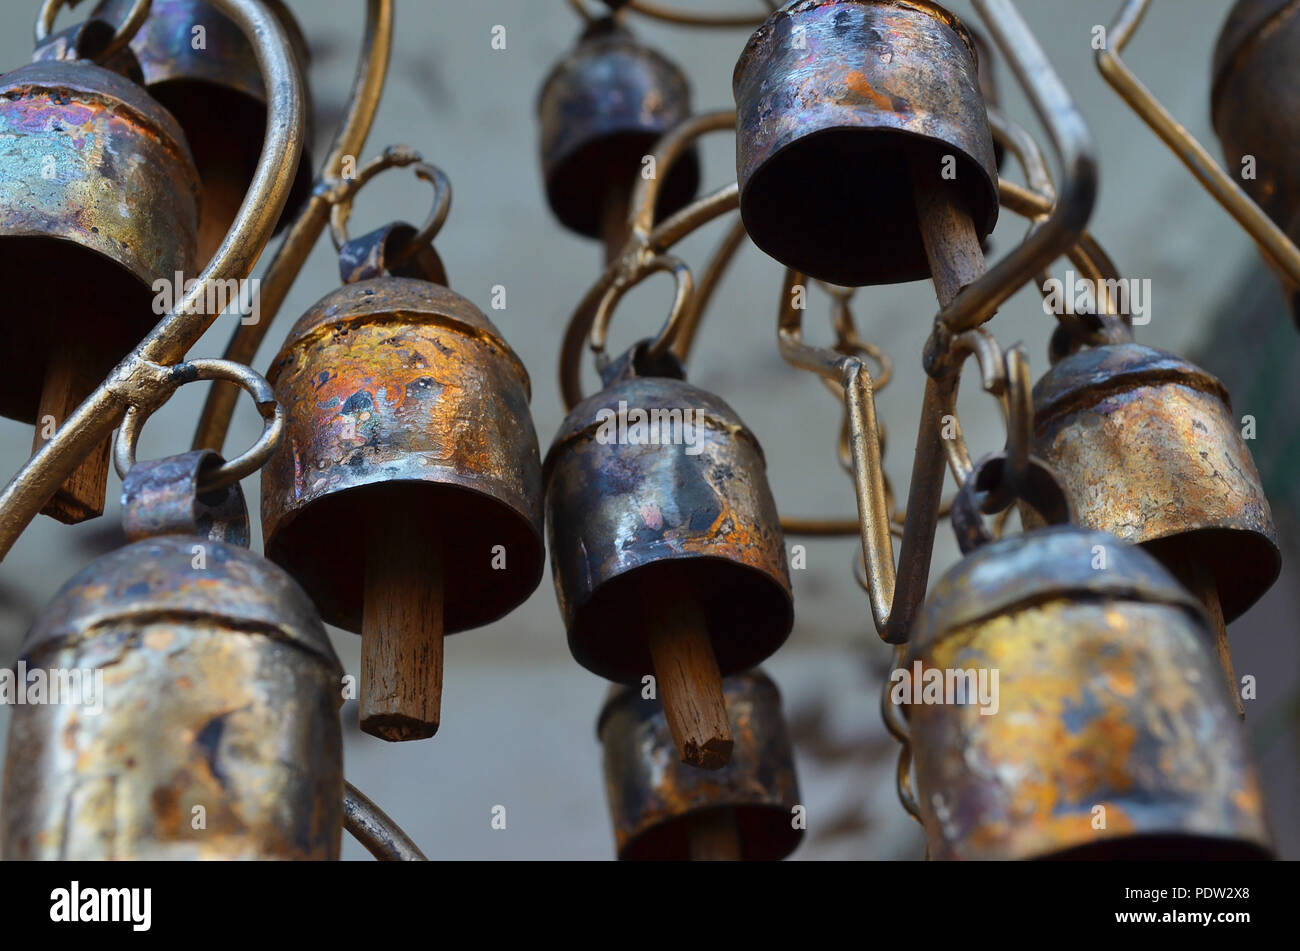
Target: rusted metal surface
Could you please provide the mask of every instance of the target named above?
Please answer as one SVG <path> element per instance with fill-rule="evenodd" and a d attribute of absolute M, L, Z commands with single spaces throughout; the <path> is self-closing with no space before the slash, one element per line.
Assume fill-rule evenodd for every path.
<path fill-rule="evenodd" d="M 1295 243 L 1300 243 L 1300 167 L 1295 158 L 1300 142 L 1300 4 L 1294 0 L 1239 0 L 1223 25 L 1214 53 L 1212 73 L 1211 115 L 1229 168 L 1250 196 Z M 1283 277 L 1294 318 L 1300 323 L 1300 285 Z M 1245 155 L 1254 157 L 1254 176 L 1239 175 Z"/>
<path fill-rule="evenodd" d="M 1239 724 L 1219 683 L 1206 619 L 1198 602 L 1146 553 L 1108 534 L 1056 526 L 986 544 L 938 581 L 909 647 L 906 669 L 998 670 L 997 711 L 986 716 L 978 703 L 907 705 L 921 810 L 933 859 L 1122 858 L 1262 858 L 1269 854 L 1260 790 Z M 1105 569 L 1097 569 L 1098 546 L 1107 558 Z"/>
<path fill-rule="evenodd" d="M 797 846 L 803 833 L 795 824 L 794 806 L 801 804 L 791 743 L 787 732 L 776 685 L 760 671 L 752 670 L 724 679 L 723 688 L 735 743 L 729 764 L 718 770 L 702 770 L 679 763 L 662 705 L 658 699 L 642 699 L 640 686 L 612 688 L 596 726 L 604 751 L 604 771 L 618 858 L 625 860 L 685 860 L 689 855 L 689 822 L 709 810 L 728 810 L 734 813 L 742 860 L 776 860 L 788 856 Z"/>
<path fill-rule="evenodd" d="M 160 535 L 175 534 L 222 541 L 235 546 L 247 547 L 249 543 L 249 521 L 243 492 L 238 481 L 211 491 L 199 493 L 201 477 L 222 463 L 222 456 L 210 450 L 200 450 L 134 464 L 123 479 L 121 502 L 123 528 L 129 542 Z"/>
<path fill-rule="evenodd" d="M 71 336 L 90 335 L 96 339 L 103 360 L 94 375 L 103 375 L 135 346 L 156 321 L 152 283 L 180 271 L 190 275 L 194 262 L 199 182 L 182 132 L 172 117 L 137 86 L 117 74 L 87 62 L 37 62 L 0 76 L 0 225 L 0 278 L 6 289 L 0 312 L 0 352 L 24 356 L 10 363 L 0 395 L 0 414 L 33 423 L 52 347 Z"/>
<path fill-rule="evenodd" d="M 2 846 L 5 859 L 336 859 L 339 855 L 343 794 L 341 738 L 338 715 L 342 671 L 310 600 L 286 573 L 246 549 L 195 537 L 171 536 L 138 541 L 98 560 L 67 583 L 28 634 L 19 659 L 29 668 L 102 671 L 102 712 L 97 715 L 77 703 L 13 706 L 4 779 Z"/>
<path fill-rule="evenodd" d="M 541 460 L 529 410 L 530 385 L 526 370 L 486 316 L 464 298 L 446 288 L 416 279 L 383 277 L 348 285 L 318 301 L 296 324 L 267 376 L 289 417 L 286 436 L 262 475 L 262 517 L 268 557 L 287 568 L 311 593 L 327 622 L 360 632 L 367 530 L 379 511 L 411 509 L 426 503 L 436 509 L 437 539 L 455 555 L 444 559 L 447 634 L 489 623 L 522 602 L 539 584 L 543 565 Z M 494 567 L 494 546 L 504 546 L 505 568 Z"/>
<path fill-rule="evenodd" d="M 1233 620 L 1260 597 L 1279 575 L 1281 558 L 1268 501 L 1222 384 L 1210 374 L 1176 356 L 1131 342 L 1082 350 L 1055 365 L 1034 387 L 1035 416 L 1034 453 L 1049 462 L 1061 477 L 1082 525 L 1110 532 L 1127 541 L 1142 544 L 1163 560 L 1174 552 L 1212 566 L 1226 620 Z"/>
<path fill-rule="evenodd" d="M 615 382 L 578 405 L 564 422 L 546 458 L 546 508 L 553 576 L 572 654 L 579 663 L 606 679 L 632 684 L 653 669 L 641 618 L 645 598 L 668 598 L 690 589 L 703 607 L 719 668 L 724 676 L 757 665 L 783 643 L 792 626 L 792 601 L 783 539 L 759 444 L 732 409 L 716 396 L 677 379 L 632 376 Z M 620 408 L 625 422 L 636 423 L 635 409 L 665 423 L 652 429 L 658 437 L 680 431 L 680 444 L 633 443 L 630 428 L 623 443 L 616 440 Z"/>
<path fill-rule="evenodd" d="M 937 181 L 948 155 L 955 161 L 953 172 L 981 240 L 994 228 L 999 207 L 993 142 L 978 81 L 975 47 L 964 27 L 947 10 L 924 0 L 794 0 L 777 11 L 754 33 L 736 65 L 733 84 L 737 108 L 737 166 L 743 219 L 754 243 L 783 264 L 836 285 L 851 286 L 918 280 L 930 275 L 914 207 L 910 167 L 932 169 Z M 864 188 L 843 188 L 846 169 Z"/>
<path fill-rule="evenodd" d="M 651 153 L 657 140 L 690 115 L 690 89 L 684 74 L 664 56 L 638 42 L 628 30 L 606 19 L 595 22 L 580 39 L 576 47 L 556 65 L 543 84 L 538 104 L 541 127 L 541 158 L 550 208 L 565 226 L 587 237 L 601 237 L 605 197 L 630 186 L 642 172 L 642 159 Z M 663 183 L 656 210 L 658 218 L 665 218 L 690 203 L 699 185 L 699 158 L 693 149 L 674 163 Z"/>
<path fill-rule="evenodd" d="M 202 209 L 200 252 L 205 258 L 225 236 L 257 164 L 266 120 L 266 96 L 251 45 L 230 19 L 205 0 L 152 0 L 148 17 L 131 42 L 150 93 L 174 115 L 184 130 L 203 182 L 204 198 Z M 276 230 L 292 219 L 311 191 L 312 179 L 311 144 L 313 111 L 308 87 L 303 84 L 306 125 L 303 152 L 294 175 L 292 189 Z M 265 0 L 269 11 L 278 19 L 290 41 L 291 52 L 305 79 L 310 57 L 307 43 L 289 8 L 279 0 Z M 134 0 L 103 0 L 91 15 L 116 25 L 126 17 Z M 202 46 L 196 49 L 197 27 L 202 27 Z"/>

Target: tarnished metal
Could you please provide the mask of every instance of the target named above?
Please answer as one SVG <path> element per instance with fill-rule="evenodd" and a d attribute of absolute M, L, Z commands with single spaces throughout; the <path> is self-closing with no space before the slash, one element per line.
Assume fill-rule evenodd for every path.
<path fill-rule="evenodd" d="M 193 152 L 204 191 L 199 226 L 199 255 L 204 261 L 224 238 L 256 168 L 266 116 L 266 96 L 251 44 L 235 24 L 206 0 L 152 0 L 148 17 L 130 44 L 139 62 L 148 92 L 176 117 Z M 305 74 L 310 58 L 307 42 L 291 12 L 281 0 L 264 0 L 267 9 L 281 23 L 304 81 L 305 143 L 277 230 L 291 220 L 310 192 L 312 181 L 310 149 L 313 111 Z M 116 25 L 126 17 L 134 0 L 103 0 L 91 15 Z"/>
<path fill-rule="evenodd" d="M 1300 4 L 1290 0 L 1237 0 L 1221 30 L 1214 53 L 1212 73 L 1211 114 L 1229 169 L 1242 170 L 1244 157 L 1251 156 L 1253 175 L 1239 175 L 1245 191 L 1294 242 L 1300 245 L 1300 167 L 1294 158 L 1300 147 Z M 1300 283 L 1278 271 L 1287 287 L 1292 314 L 1300 323 Z"/>
<path fill-rule="evenodd" d="M 1056 468 L 1074 504 L 1080 523 L 1144 546 L 1168 565 L 1172 557 L 1208 564 L 1217 583 L 1225 621 L 1239 616 L 1271 586 L 1280 571 L 1281 558 L 1269 505 L 1222 384 L 1207 372 L 1176 356 L 1131 342 L 1085 349 L 1059 362 L 1035 386 L 1034 452 Z"/>
<path fill-rule="evenodd" d="M 578 405 L 562 424 L 545 461 L 547 522 L 554 582 L 573 658 L 596 674 L 621 683 L 635 683 L 653 668 L 641 617 L 646 599 L 670 598 L 689 587 L 703 607 L 718 666 L 724 676 L 756 665 L 782 645 L 792 626 L 792 599 L 782 535 L 760 445 L 731 408 L 717 396 L 677 379 L 626 374 Z"/>
<path fill-rule="evenodd" d="M 640 686 L 612 688 L 598 720 L 597 731 L 604 749 L 604 772 L 618 858 L 625 860 L 685 860 L 691 856 L 691 822 L 704 814 L 722 811 L 731 812 L 738 840 L 738 858 L 746 860 L 778 860 L 795 850 L 803 834 L 794 809 L 801 804 L 792 749 L 776 686 L 762 671 L 750 670 L 724 679 L 723 688 L 735 743 L 729 764 L 718 770 L 702 770 L 680 764 L 660 700 L 642 698 Z"/>
<path fill-rule="evenodd" d="M 456 557 L 444 559 L 446 633 L 477 627 L 498 618 L 523 601 L 539 583 L 543 566 L 541 461 L 529 410 L 530 383 L 525 368 L 491 323 L 471 302 L 442 286 L 410 278 L 380 277 L 345 286 L 318 301 L 296 324 L 268 374 L 289 421 L 285 439 L 262 473 L 262 517 L 268 557 L 287 568 L 311 593 L 327 622 L 356 632 L 361 630 L 364 574 L 359 565 L 368 544 L 366 530 L 382 511 L 414 510 L 418 500 L 435 507 L 439 538 L 454 539 Z M 506 568 L 494 569 L 493 547 L 506 546 Z"/>
<path fill-rule="evenodd" d="M 754 33 L 736 65 L 733 84 L 737 108 L 737 163 L 742 215 L 753 242 L 783 264 L 837 285 L 852 286 L 918 280 L 930 275 L 912 193 L 913 168 L 931 170 L 936 181 L 953 162 L 950 177 L 961 191 L 981 240 L 993 230 L 999 207 L 993 143 L 978 82 L 975 48 L 968 32 L 952 14 L 928 0 L 790 0 Z M 843 188 L 846 169 L 866 187 Z"/>
<path fill-rule="evenodd" d="M 249 520 L 242 489 L 238 482 L 207 492 L 198 491 L 202 476 L 222 463 L 221 455 L 209 450 L 200 450 L 133 465 L 123 480 L 121 505 L 124 532 L 129 542 L 165 534 L 191 535 L 221 541 L 245 548 L 249 543 Z"/>
<path fill-rule="evenodd" d="M 966 703 L 908 702 L 920 806 L 933 859 L 1124 858 L 1263 858 L 1270 854 L 1260 791 L 1240 726 L 1220 686 L 1206 619 L 1198 602 L 1148 554 L 1108 534 L 1064 526 L 1037 530 L 986 545 L 959 563 L 936 584 L 911 641 L 905 670 L 970 671 L 997 671 L 995 713 L 969 697 Z"/>
<path fill-rule="evenodd" d="M 538 104 L 541 126 L 541 157 L 550 208 L 566 227 L 588 237 L 601 237 L 606 200 L 626 200 L 657 140 L 690 115 L 690 85 L 679 69 L 662 55 L 638 42 L 629 31 L 608 18 L 596 21 L 583 33 L 576 47 L 557 64 L 543 84 Z M 692 201 L 700 181 L 699 160 L 693 149 L 667 170 L 656 208 L 657 218 L 667 217 Z"/>
<path fill-rule="evenodd" d="M 141 539 L 97 560 L 67 583 L 28 632 L 19 660 L 21 689 L 44 676 L 49 684 L 76 685 L 71 692 L 13 706 L 4 779 L 0 850 L 6 859 L 337 859 L 344 806 L 339 714 L 342 670 L 313 605 L 288 574 L 261 557 L 219 539 L 211 521 L 247 519 L 237 487 L 224 489 L 227 498 L 216 512 L 203 513 L 194 493 L 202 470 L 221 461 L 215 453 L 200 452 L 144 465 L 144 473 L 128 474 L 124 496 L 128 533 L 179 532 Z"/>
<path fill-rule="evenodd" d="M 193 273 L 199 183 L 182 131 L 171 116 L 137 86 L 120 75 L 89 62 L 35 62 L 0 76 L 0 243 L 0 280 L 6 289 L 0 309 L 0 352 L 24 356 L 10 361 L 0 393 L 0 415 L 34 423 L 51 351 L 76 338 L 90 338 L 97 363 L 88 369 L 91 380 L 101 378 L 139 342 L 155 321 L 153 281 Z"/>

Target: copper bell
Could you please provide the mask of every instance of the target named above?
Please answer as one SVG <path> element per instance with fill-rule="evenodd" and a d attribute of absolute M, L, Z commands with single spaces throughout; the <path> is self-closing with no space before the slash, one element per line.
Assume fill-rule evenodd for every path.
<path fill-rule="evenodd" d="M 935 585 L 912 637 L 905 671 L 955 683 L 959 673 L 972 692 L 917 702 L 916 685 L 908 707 L 918 796 L 932 859 L 1244 859 L 1270 856 L 1260 792 L 1241 729 L 1218 682 L 1207 619 L 1197 601 L 1149 555 L 1109 534 L 1056 525 L 991 542 L 966 557 Z M 993 703 L 973 698 L 972 674 L 989 678 Z"/>
<path fill-rule="evenodd" d="M 1233 417 L 1227 392 L 1215 377 L 1177 356 L 1131 342 L 1083 349 L 1057 363 L 1035 386 L 1033 451 L 1057 471 L 1083 525 L 1115 534 L 1126 541 L 1142 545 L 1186 582 L 1185 566 L 1202 565 L 1211 573 L 1225 623 L 1239 616 L 1266 592 L 1280 573 L 1281 557 L 1269 506 L 1256 468 Z"/>
<path fill-rule="evenodd" d="M 1213 55 L 1211 110 L 1214 127 L 1222 144 L 1229 172 L 1293 242 L 1300 244 L 1300 166 L 1295 159 L 1300 146 L 1300 7 L 1288 0 L 1238 0 L 1221 30 Z M 1288 279 L 1287 294 L 1294 318 L 1300 323 L 1300 287 L 1291 286 Z M 1244 156 L 1254 157 L 1254 177 L 1241 176 Z"/>
<path fill-rule="evenodd" d="M 147 19 L 129 44 L 139 60 L 146 88 L 177 118 L 192 149 L 202 184 L 203 195 L 199 226 L 199 260 L 206 263 L 226 236 L 242 202 L 260 156 L 266 122 L 266 96 L 252 48 L 241 30 L 207 0 L 153 0 Z M 312 110 L 305 72 L 310 59 L 306 41 L 289 8 L 279 0 L 265 0 L 266 5 L 283 27 L 304 78 L 305 144 L 278 227 L 283 227 L 311 193 L 312 173 L 309 145 L 312 139 Z M 134 0 L 103 0 L 92 15 L 116 24 L 125 19 Z"/>
<path fill-rule="evenodd" d="M 618 855 L 620 860 L 778 860 L 789 855 L 799 845 L 803 828 L 796 811 L 801 804 L 792 748 L 781 709 L 781 697 L 775 684 L 758 669 L 727 677 L 722 684 L 736 742 L 730 763 L 717 772 L 706 772 L 675 763 L 674 743 L 662 705 L 657 699 L 643 699 L 641 686 L 612 688 L 599 718 L 597 729 L 604 751 L 604 772 Z"/>
<path fill-rule="evenodd" d="M 604 389 L 580 403 L 565 420 L 546 458 L 546 507 L 553 577 L 572 655 L 583 666 L 608 680 L 631 685 L 654 673 L 684 760 L 710 769 L 724 765 L 731 750 L 719 678 L 755 666 L 781 646 L 793 625 L 792 600 L 783 539 L 759 444 L 732 409 L 718 397 L 671 376 L 642 375 L 635 368 L 640 345 L 609 368 Z M 688 737 L 681 713 L 691 704 L 704 710 L 716 732 Z M 652 430 L 641 423 L 652 420 L 663 423 Z"/>
<path fill-rule="evenodd" d="M 247 518 L 238 484 L 216 492 L 197 493 L 198 477 L 220 458 L 207 450 L 133 466 L 124 482 L 123 505 L 130 544 L 97 560 L 67 583 L 29 630 L 18 661 L 17 689 L 26 689 L 27 702 L 12 706 L 4 782 L 0 851 L 5 859 L 105 860 L 110 859 L 338 859 L 344 790 L 340 720 L 342 670 L 311 601 L 285 572 L 238 544 L 247 538 Z M 37 681 L 66 692 L 37 704 L 31 694 Z"/>
<path fill-rule="evenodd" d="M 981 241 L 992 231 L 1000 208 L 994 150 L 978 76 L 976 49 L 969 33 L 951 13 L 929 0 L 793 0 L 772 14 L 750 39 L 735 68 L 733 83 L 738 115 L 737 164 L 742 218 L 753 242 L 784 265 L 837 285 L 855 286 L 916 280 L 930 276 L 913 197 L 914 175 L 943 175 L 950 164 Z M 867 187 L 845 187 L 846 175 Z"/>
<path fill-rule="evenodd" d="M 541 126 L 541 154 L 548 201 L 554 214 L 568 228 L 587 237 L 602 238 L 608 214 L 626 220 L 630 186 L 642 174 L 644 157 L 650 154 L 657 140 L 690 115 L 690 88 L 684 75 L 671 61 L 637 41 L 627 29 L 607 18 L 594 22 L 583 34 L 576 47 L 556 65 L 543 84 L 538 104 Z M 695 196 L 700 176 L 698 155 L 693 149 L 682 155 L 669 171 L 658 199 L 657 216 L 664 217 L 684 207 Z"/>
<path fill-rule="evenodd" d="M 524 601 L 540 582 L 543 565 L 541 460 L 529 410 L 530 384 L 525 368 L 489 319 L 466 299 L 442 285 L 442 266 L 427 245 L 404 276 L 394 276 L 386 262 L 415 232 L 402 224 L 348 242 L 341 251 L 342 269 L 351 282 L 323 298 L 296 323 L 267 375 L 288 415 L 286 436 L 262 475 L 262 516 L 267 556 L 293 573 L 313 597 L 326 622 L 363 635 L 362 728 L 387 739 L 418 739 L 436 732 L 441 690 L 442 636 L 493 622 Z"/>
<path fill-rule="evenodd" d="M 0 393 L 0 415 L 37 424 L 36 449 L 59 426 L 160 319 L 153 282 L 194 272 L 199 180 L 183 134 L 173 117 L 129 78 L 81 58 L 29 63 L 0 77 L 0 282 L 6 288 L 0 310 L 0 352 L 10 356 Z M 63 486 L 44 511 L 63 522 L 78 522 L 102 514 L 110 448 L 107 439 Z M 113 30 L 94 20 L 48 44 L 106 42 Z"/>

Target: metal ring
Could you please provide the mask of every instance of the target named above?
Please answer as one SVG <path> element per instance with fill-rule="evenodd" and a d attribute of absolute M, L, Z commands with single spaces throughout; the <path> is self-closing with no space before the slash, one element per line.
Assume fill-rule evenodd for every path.
<path fill-rule="evenodd" d="M 97 57 L 101 62 L 126 47 L 134 37 L 147 18 L 151 7 L 151 0 L 134 0 L 126 18 L 122 22 L 107 45 L 99 53 Z M 77 5 L 81 0 L 44 0 L 36 21 L 34 33 L 37 46 L 45 41 L 52 32 L 55 20 L 59 11 L 65 4 L 71 7 Z"/>
<path fill-rule="evenodd" d="M 243 364 L 221 359 L 199 359 L 178 364 L 166 369 L 168 389 L 163 397 L 148 404 L 131 405 L 126 411 L 114 447 L 114 462 L 117 473 L 124 478 L 134 464 L 139 435 L 145 421 L 182 385 L 201 380 L 224 380 L 235 384 L 251 395 L 264 422 L 263 432 L 252 447 L 240 456 L 205 473 L 199 487 L 202 493 L 232 485 L 261 468 L 276 449 L 283 433 L 285 418 L 283 407 L 277 402 L 271 385 L 263 376 Z"/>
<path fill-rule="evenodd" d="M 452 196 L 451 182 L 442 170 L 424 161 L 420 153 L 406 146 L 389 146 L 382 154 L 362 167 L 354 178 L 346 179 L 331 198 L 330 233 L 335 249 L 339 250 L 349 239 L 346 225 L 352 210 L 352 204 L 360 189 L 378 174 L 391 168 L 413 166 L 416 176 L 432 185 L 435 193 L 434 203 L 429 216 L 423 226 L 409 240 L 393 261 L 394 265 L 399 265 L 420 247 L 431 243 L 441 229 L 449 214 Z"/>
<path fill-rule="evenodd" d="M 615 306 L 628 291 L 653 273 L 672 272 L 676 281 L 676 293 L 667 321 L 657 337 L 647 347 L 645 353 L 647 360 L 658 360 L 667 354 L 674 340 L 693 293 L 693 280 L 689 267 L 680 259 L 671 255 L 658 255 L 641 267 L 630 280 L 614 282 L 601 298 L 593 319 L 589 339 L 590 348 L 595 356 L 598 369 L 603 370 L 608 363 L 606 348 L 609 326 Z"/>

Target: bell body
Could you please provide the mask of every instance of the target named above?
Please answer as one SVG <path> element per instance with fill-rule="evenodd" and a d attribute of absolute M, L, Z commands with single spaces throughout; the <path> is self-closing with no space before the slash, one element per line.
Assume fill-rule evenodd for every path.
<path fill-rule="evenodd" d="M 1214 127 L 1222 145 L 1228 171 L 1293 242 L 1300 243 L 1300 81 L 1300 8 L 1287 0 L 1238 0 L 1221 30 L 1213 56 L 1211 110 Z M 1300 322 L 1300 288 L 1287 280 L 1290 305 L 1296 320 Z M 1242 174 L 1244 157 L 1252 156 L 1254 174 L 1248 177 Z"/>
<path fill-rule="evenodd" d="M 1269 588 L 1280 572 L 1280 555 L 1268 501 L 1222 384 L 1210 374 L 1176 356 L 1131 342 L 1081 350 L 1057 363 L 1034 387 L 1035 416 L 1033 452 L 1054 467 L 1075 507 L 1080 524 L 1112 533 L 1129 542 L 1144 545 L 1163 562 L 1173 557 L 1202 561 L 1212 569 L 1226 622 L 1240 615 Z"/>
<path fill-rule="evenodd" d="M 526 599 L 539 583 L 543 566 L 541 465 L 529 408 L 529 379 L 523 366 L 488 319 L 467 300 L 439 285 L 409 278 L 381 277 L 346 285 L 321 300 L 297 322 L 267 376 L 287 414 L 286 436 L 262 474 L 262 514 L 267 556 L 290 571 L 311 594 L 327 623 L 361 631 L 364 575 L 355 562 L 368 547 L 367 528 L 381 510 L 435 511 L 437 539 L 449 539 L 444 566 L 447 599 L 444 618 L 446 633 L 477 627 L 501 616 Z M 495 556 L 496 546 L 504 546 L 505 568 Z M 419 516 L 412 515 L 411 532 L 421 532 Z"/>
<path fill-rule="evenodd" d="M 283 571 L 245 549 L 198 537 L 167 536 L 138 541 L 96 561 L 66 584 L 27 635 L 20 660 L 27 670 L 83 675 L 83 686 L 101 678 L 94 703 L 61 702 L 12 706 L 3 795 L 2 851 L 5 859 L 338 859 L 342 821 L 343 781 L 339 718 L 342 671 L 310 600 Z"/>
<path fill-rule="evenodd" d="M 690 115 L 690 89 L 684 74 L 665 57 L 638 42 L 627 30 L 599 20 L 554 68 L 543 85 L 538 104 L 541 127 L 541 155 L 548 200 L 552 211 L 566 227 L 587 237 L 601 237 L 605 202 L 611 199 L 625 203 L 643 171 L 643 158 L 651 152 L 657 140 Z M 678 159 L 664 180 L 656 211 L 661 218 L 683 208 L 694 196 L 699 183 L 699 159 L 693 148 Z"/>
<path fill-rule="evenodd" d="M 1065 526 L 1009 537 L 976 550 L 936 583 L 913 637 L 906 665 L 949 671 L 996 670 L 993 710 L 975 703 L 911 703 L 908 707 L 920 808 L 933 859 L 1148 858 L 1261 858 L 1269 853 L 1260 792 L 1238 720 L 1220 686 L 1206 620 L 1197 602 L 1150 555 L 1109 535 Z"/>
<path fill-rule="evenodd" d="M 548 533 L 555 586 L 574 659 L 606 679 L 631 684 L 653 669 L 648 647 L 639 634 L 646 598 L 670 598 L 690 587 L 706 614 L 718 666 L 724 676 L 756 665 L 782 645 L 792 626 L 792 601 L 783 539 L 759 444 L 730 407 L 716 396 L 674 378 L 633 377 L 617 382 L 579 404 L 566 419 L 546 459 Z M 681 444 L 662 444 L 663 433 L 681 432 Z M 640 413 L 665 425 L 636 427 Z"/>
<path fill-rule="evenodd" d="M 604 749 L 604 772 L 618 855 L 622 860 L 684 860 L 690 857 L 690 823 L 703 814 L 723 809 L 733 812 L 742 860 L 776 860 L 788 856 L 797 846 L 803 832 L 795 827 L 794 808 L 801 803 L 791 746 L 776 685 L 760 671 L 750 670 L 724 679 L 723 690 L 735 742 L 729 763 L 718 771 L 707 771 L 680 763 L 660 700 L 642 698 L 640 686 L 613 688 L 600 715 L 597 730 Z"/>
<path fill-rule="evenodd" d="M 142 70 L 148 92 L 177 117 L 194 155 L 203 184 L 204 197 L 200 225 L 201 263 L 206 261 L 224 238 L 245 195 L 260 155 L 266 122 L 266 96 L 252 47 L 237 25 L 206 0 L 153 0 L 148 17 L 130 43 Z M 304 148 L 278 228 L 283 226 L 309 196 L 312 185 L 311 141 L 313 111 L 305 75 L 310 56 L 304 36 L 288 7 L 279 0 L 268 0 L 267 5 L 284 29 L 304 77 L 305 113 Z M 117 26 L 128 15 L 133 0 L 103 0 L 92 14 Z"/>
<path fill-rule="evenodd" d="M 0 76 L 0 282 L 6 288 L 0 308 L 0 353 L 23 356 L 10 361 L 0 393 L 0 415 L 34 423 L 51 349 L 72 342 L 98 355 L 98 364 L 88 372 L 96 383 L 158 322 L 153 281 L 194 273 L 199 182 L 183 134 L 174 119 L 140 88 L 118 74 L 86 62 L 36 62 Z"/>
<path fill-rule="evenodd" d="M 943 175 L 948 158 L 981 240 L 993 230 L 999 207 L 994 149 L 979 81 L 974 41 L 958 20 L 936 3 L 877 0 L 799 0 L 780 7 L 751 37 L 735 68 L 733 85 L 737 107 L 737 166 L 742 217 L 753 242 L 778 261 L 814 277 L 842 286 L 905 282 L 930 276 L 914 204 L 914 176 Z"/>

